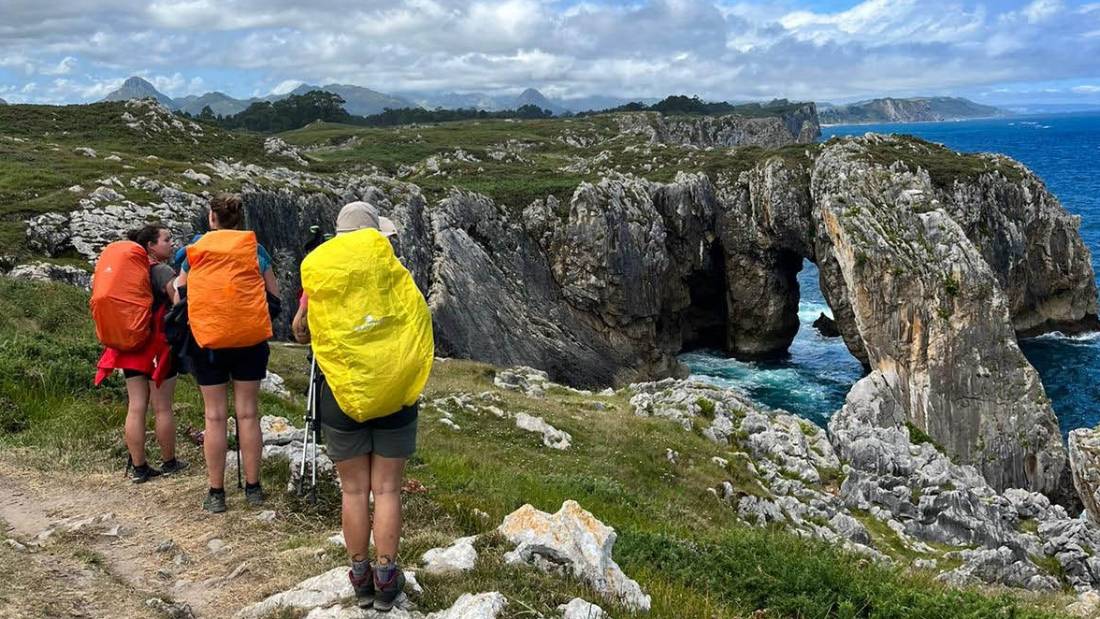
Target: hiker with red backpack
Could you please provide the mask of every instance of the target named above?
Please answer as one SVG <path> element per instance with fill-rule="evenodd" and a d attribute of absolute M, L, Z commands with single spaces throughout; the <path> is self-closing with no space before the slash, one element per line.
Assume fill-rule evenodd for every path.
<path fill-rule="evenodd" d="M 258 243 L 254 232 L 240 229 L 245 220 L 240 195 L 220 194 L 212 198 L 208 219 L 210 231 L 187 247 L 179 279 L 180 292 L 186 296 L 188 321 L 195 345 L 188 360 L 204 401 L 205 425 L 203 445 L 208 475 L 209 489 L 202 508 L 210 513 L 221 513 L 227 510 L 224 483 L 226 453 L 229 381 L 232 381 L 239 448 L 243 461 L 245 498 L 250 505 L 263 505 L 265 498 L 260 481 L 262 439 L 258 411 L 259 384 L 266 375 L 269 352 L 268 341 L 273 335 L 268 295 L 277 297 L 279 292 L 269 253 Z"/>
<path fill-rule="evenodd" d="M 315 412 L 340 480 L 342 495 L 342 525 L 351 567 L 348 575 L 361 608 L 389 611 L 398 602 L 406 581 L 398 562 L 398 549 L 402 523 L 401 494 L 405 464 L 416 448 L 418 401 L 435 359 L 430 310 L 410 274 L 399 262 L 389 240 L 397 228 L 368 202 L 354 202 L 344 206 L 337 217 L 336 236 L 315 248 L 301 264 L 303 295 L 291 327 L 298 342 L 311 344 L 318 376 L 310 405 Z M 373 529 L 376 562 L 372 565 L 368 553 Z"/>
<path fill-rule="evenodd" d="M 134 483 L 143 483 L 162 474 L 171 474 L 184 469 L 189 464 L 175 456 L 175 427 L 172 408 L 178 364 L 172 355 L 163 331 L 163 315 L 178 298 L 174 285 L 175 271 L 165 263 L 172 255 L 171 233 L 165 226 L 147 225 L 128 233 L 128 239 L 110 244 L 102 252 L 95 269 L 90 306 L 99 339 L 106 347 L 98 363 L 95 384 L 99 384 L 117 369 L 122 370 L 126 380 L 128 402 L 124 433 L 128 453 L 127 472 Z M 151 399 L 155 416 L 155 433 L 161 452 L 162 464 L 160 469 L 150 466 L 146 460 L 145 447 L 146 414 Z"/>

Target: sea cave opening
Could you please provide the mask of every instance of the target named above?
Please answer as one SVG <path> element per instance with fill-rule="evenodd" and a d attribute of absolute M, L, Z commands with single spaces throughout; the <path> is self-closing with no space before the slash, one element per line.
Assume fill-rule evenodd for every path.
<path fill-rule="evenodd" d="M 724 254 L 721 247 L 717 242 L 711 246 L 707 262 L 709 267 L 694 272 L 688 279 L 690 305 L 684 312 L 681 322 L 681 339 L 683 350 L 725 350 L 727 343 L 727 331 L 728 311 L 726 287 L 727 277 Z"/>
<path fill-rule="evenodd" d="M 690 327 L 685 327 L 683 352 L 680 357 L 695 378 L 742 391 L 758 402 L 796 414 L 822 426 L 827 424 L 829 417 L 841 407 L 849 390 L 864 374 L 864 367 L 848 350 L 841 337 L 827 334 L 813 323 L 823 315 L 831 319 L 833 314 L 820 288 L 818 268 L 811 260 L 802 260 L 797 273 L 798 299 L 798 329 L 785 355 L 766 359 L 749 360 L 737 359 L 726 351 L 726 279 L 725 263 L 712 260 L 712 264 L 721 266 L 696 275 L 691 280 L 692 305 Z M 722 324 L 715 324 L 714 317 L 721 310 Z"/>

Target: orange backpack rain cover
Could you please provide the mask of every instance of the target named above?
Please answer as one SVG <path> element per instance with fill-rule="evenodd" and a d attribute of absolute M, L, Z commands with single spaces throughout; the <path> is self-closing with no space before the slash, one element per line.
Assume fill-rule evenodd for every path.
<path fill-rule="evenodd" d="M 151 335 L 153 295 L 150 279 L 150 266 L 146 250 L 137 243 L 128 240 L 111 243 L 101 253 L 94 271 L 92 290 L 89 306 L 96 329 L 97 338 L 106 346 L 121 351 L 128 351 L 140 348 Z"/>
<path fill-rule="evenodd" d="M 212 349 L 239 348 L 252 346 L 271 338 L 273 334 L 263 277 L 259 271 L 256 236 L 253 231 L 217 230 L 204 234 L 200 240 L 187 248 L 187 258 L 190 268 L 187 279 L 188 317 L 195 340 L 201 347 Z"/>

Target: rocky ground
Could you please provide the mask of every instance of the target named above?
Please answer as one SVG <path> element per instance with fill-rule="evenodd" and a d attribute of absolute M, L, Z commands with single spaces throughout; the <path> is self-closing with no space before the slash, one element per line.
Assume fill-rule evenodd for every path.
<path fill-rule="evenodd" d="M 914 442 L 904 424 L 890 429 L 870 422 L 890 407 L 857 389 L 826 431 L 796 417 L 759 406 L 738 393 L 698 382 L 669 380 L 595 394 L 550 383 L 545 373 L 523 367 L 493 372 L 489 391 L 437 391 L 424 405 L 421 434 L 445 433 L 458 440 L 468 433 L 509 426 L 534 438 L 528 445 L 568 454 L 593 448 L 578 439 L 575 421 L 563 430 L 560 413 L 549 413 L 565 401 L 589 402 L 581 418 L 598 417 L 619 406 L 636 419 L 655 418 L 667 436 L 651 449 L 669 471 L 706 463 L 704 479 L 712 504 L 742 526 L 776 528 L 827 542 L 882 565 L 930 575 L 951 587 L 992 586 L 1014 588 L 1076 616 L 1093 616 L 1100 608 L 1093 556 L 1100 545 L 1100 530 L 1085 518 L 1072 517 L 1041 495 L 1017 490 L 996 494 L 973 468 L 954 465 L 931 442 Z M 10 586 L 1 606 L 13 616 L 47 613 L 93 616 L 205 617 L 371 617 L 351 605 L 340 536 L 330 518 L 319 519 L 277 487 L 270 510 L 248 510 L 232 491 L 228 516 L 212 516 L 196 509 L 204 484 L 200 470 L 137 487 L 124 482 L 117 471 L 62 477 L 8 451 L 0 460 L 0 520 L 6 522 L 3 577 Z M 652 594 L 614 561 L 617 532 L 577 501 L 565 500 L 553 515 L 527 505 L 496 520 L 486 511 L 471 508 L 481 534 L 450 537 L 425 530 L 420 515 L 406 534 L 418 539 L 404 556 L 410 584 L 398 617 L 505 617 L 523 609 L 523 596 L 491 589 L 492 579 L 462 577 L 501 564 L 550 576 L 538 586 L 582 593 L 539 612 L 544 616 L 584 617 L 631 614 L 651 608 Z M 266 473 L 293 484 L 303 432 L 281 417 L 264 418 Z M 700 453 L 675 439 L 678 432 L 716 446 L 711 455 Z M 405 496 L 415 504 L 430 490 L 410 479 Z M 334 491 L 330 468 L 322 463 L 320 483 Z M 266 388 L 293 399 L 279 379 Z M 443 583 L 448 593 L 441 599 L 430 594 Z"/>

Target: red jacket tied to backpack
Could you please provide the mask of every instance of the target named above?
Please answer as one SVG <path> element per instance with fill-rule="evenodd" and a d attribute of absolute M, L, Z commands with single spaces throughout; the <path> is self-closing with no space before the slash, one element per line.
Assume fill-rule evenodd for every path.
<path fill-rule="evenodd" d="M 89 303 L 98 338 L 106 348 L 98 363 L 95 384 L 99 384 L 116 369 L 133 370 L 151 376 L 158 387 L 171 370 L 170 349 L 163 332 L 163 316 L 167 309 L 165 305 L 154 308 L 154 294 L 150 278 L 151 263 L 147 251 L 133 241 L 121 241 L 109 244 L 101 254 L 94 273 L 91 299 Z"/>

